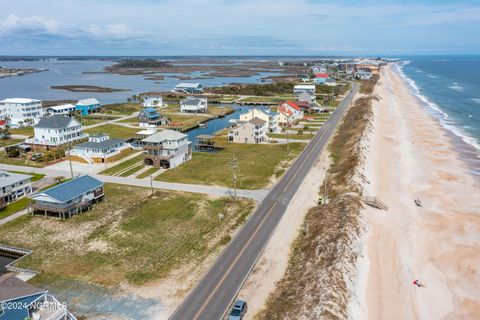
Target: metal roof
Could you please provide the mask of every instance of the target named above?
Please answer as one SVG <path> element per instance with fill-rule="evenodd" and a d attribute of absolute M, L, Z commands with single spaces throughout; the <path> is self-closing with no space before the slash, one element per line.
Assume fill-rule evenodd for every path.
<path fill-rule="evenodd" d="M 100 103 L 97 99 L 93 98 L 88 98 L 90 99 L 83 99 L 78 101 L 76 105 L 79 106 L 87 106 L 100 104 Z"/>
<path fill-rule="evenodd" d="M 0 103 L 17 103 L 21 104 L 37 102 L 41 102 L 41 100 L 25 98 L 7 98 L 7 99 L 0 101 Z"/>
<path fill-rule="evenodd" d="M 201 84 L 199 83 L 180 83 L 175 86 L 178 88 L 196 88 L 201 86 Z"/>
<path fill-rule="evenodd" d="M 29 197 L 33 199 L 38 195 L 45 195 L 50 197 L 62 203 L 66 202 L 89 191 L 97 188 L 103 186 L 103 182 L 100 181 L 88 175 L 84 175 L 58 185 L 41 192 L 34 194 Z"/>
<path fill-rule="evenodd" d="M 75 107 L 74 105 L 70 104 L 62 104 L 64 105 L 59 105 L 48 107 L 47 110 L 50 109 L 59 111 L 67 109 L 74 109 Z"/>
<path fill-rule="evenodd" d="M 182 139 L 187 137 L 187 135 L 177 131 L 166 129 L 168 130 L 163 130 L 155 133 L 142 140 L 142 142 L 162 142 L 167 140 L 174 141 Z"/>
<path fill-rule="evenodd" d="M 47 117 L 42 117 L 38 123 L 33 127 L 38 128 L 55 128 L 53 129 L 65 128 L 69 125 L 71 121 L 76 121 L 78 126 L 80 124 L 74 119 L 64 115 L 55 115 Z"/>
<path fill-rule="evenodd" d="M 90 141 L 82 143 L 76 145 L 71 149 L 100 149 L 111 148 L 123 143 L 124 143 L 124 141 L 119 139 L 108 139 L 98 142 L 94 142 Z"/>
<path fill-rule="evenodd" d="M 30 175 L 22 174 L 9 172 L 0 170 L 0 188 L 8 186 L 25 180 L 26 179 L 30 179 L 33 177 Z"/>
<path fill-rule="evenodd" d="M 1 276 L 0 279 L 0 302 L 4 302 L 34 295 L 48 292 L 47 290 L 41 289 L 34 286 L 16 277 L 15 273 L 8 273 Z"/>
<path fill-rule="evenodd" d="M 202 103 L 206 102 L 205 99 L 192 97 L 189 97 L 181 101 L 182 106 L 183 105 L 196 106 Z"/>

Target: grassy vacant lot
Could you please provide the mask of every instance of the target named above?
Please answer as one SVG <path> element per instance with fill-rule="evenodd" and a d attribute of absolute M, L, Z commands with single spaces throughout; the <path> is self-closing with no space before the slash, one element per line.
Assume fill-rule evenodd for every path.
<path fill-rule="evenodd" d="M 32 255 L 20 262 L 19 266 L 41 271 L 40 275 L 33 279 L 34 283 L 54 285 L 56 279 L 71 279 L 87 281 L 106 286 L 114 286 L 126 281 L 132 284 L 140 284 L 167 276 L 171 271 L 191 263 L 196 264 L 202 262 L 208 255 L 217 253 L 229 241 L 232 234 L 246 219 L 254 206 L 253 201 L 242 199 L 233 202 L 230 198 L 220 198 L 212 199 L 201 195 L 185 193 L 156 191 L 152 196 L 148 188 L 143 188 L 106 184 L 106 200 L 96 205 L 90 211 L 63 221 L 41 216 L 24 216 L 0 227 L 0 243 L 7 244 L 34 250 Z M 218 216 L 221 212 L 225 214 L 225 219 L 220 222 Z"/>
<path fill-rule="evenodd" d="M 238 160 L 237 187 L 244 189 L 258 189 L 266 187 L 269 183 L 271 178 L 282 174 L 290 161 L 291 161 L 302 151 L 305 146 L 303 143 L 290 143 L 290 152 L 287 156 L 286 145 L 254 145 L 227 143 L 222 142 L 226 146 L 225 150 L 213 154 L 207 153 L 194 153 L 192 160 L 174 169 L 168 170 L 156 177 L 156 180 L 187 183 L 216 185 L 233 187 L 232 172 L 230 165 L 231 160 L 234 154 Z M 218 138 L 225 141 L 225 137 Z"/>
<path fill-rule="evenodd" d="M 10 158 L 6 156 L 4 152 L 0 152 L 0 163 L 6 164 L 27 166 L 25 165 L 36 167 L 42 167 L 46 165 L 48 164 L 44 162 L 39 162 L 29 161 L 27 162 L 25 158 Z"/>
<path fill-rule="evenodd" d="M 7 207 L 2 210 L 0 210 L 0 219 L 2 219 L 15 213 L 26 208 L 27 206 L 31 201 L 30 199 L 26 198 L 21 198 L 21 199 L 9 204 Z"/>
<path fill-rule="evenodd" d="M 303 133 L 301 134 L 289 134 L 288 137 L 290 139 L 309 140 L 313 138 L 314 136 L 314 134 L 307 133 Z M 268 137 L 273 138 L 286 139 L 287 137 L 287 135 L 286 134 L 282 134 L 268 133 Z"/>
<path fill-rule="evenodd" d="M 105 105 L 104 107 L 114 115 L 129 115 L 133 113 L 134 112 L 141 110 L 142 106 L 138 103 L 127 102 L 125 103 L 120 103 Z"/>
<path fill-rule="evenodd" d="M 21 135 L 32 136 L 34 135 L 34 131 L 33 127 L 21 127 L 19 128 L 11 129 L 9 130 L 12 135 Z"/>
<path fill-rule="evenodd" d="M 32 182 L 42 179 L 42 178 L 46 176 L 43 174 L 29 172 L 15 171 L 10 171 L 10 172 L 22 174 L 31 175 L 32 177 Z"/>
<path fill-rule="evenodd" d="M 13 139 L 7 138 L 9 139 L 0 139 L 0 147 L 3 147 L 18 143 L 23 141 L 23 139 Z"/>
<path fill-rule="evenodd" d="M 106 126 L 100 126 L 88 129 L 84 131 L 85 133 L 94 134 L 104 133 L 108 134 L 111 138 L 123 139 L 127 139 L 135 136 L 136 132 L 140 131 L 140 129 L 136 128 L 130 128 L 110 123 Z"/>
<path fill-rule="evenodd" d="M 142 161 L 143 157 L 142 155 L 137 155 L 139 156 L 134 157 L 119 164 L 102 171 L 100 174 L 111 175 L 113 175 L 124 170 L 130 166 L 131 166 Z"/>

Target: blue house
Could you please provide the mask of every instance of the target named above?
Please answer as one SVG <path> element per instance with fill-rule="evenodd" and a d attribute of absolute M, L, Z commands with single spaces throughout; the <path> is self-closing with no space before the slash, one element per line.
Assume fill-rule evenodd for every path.
<path fill-rule="evenodd" d="M 139 125 L 141 127 L 147 127 L 151 125 L 157 126 L 166 124 L 168 122 L 167 118 L 163 117 L 155 108 L 148 107 L 141 110 L 138 115 Z"/>
<path fill-rule="evenodd" d="M 91 208 L 93 204 L 103 200 L 104 194 L 103 182 L 100 181 L 88 175 L 84 175 L 58 185 L 43 191 L 41 191 L 29 196 L 34 201 L 30 206 L 33 212 L 42 213 L 45 215 L 55 215 L 63 219 L 82 212 Z"/>
<path fill-rule="evenodd" d="M 8 273 L 0 276 L 0 319 L 10 320 L 37 319 L 54 319 L 77 320 L 68 310 L 66 306 L 62 304 L 46 290 L 38 288 L 16 277 L 15 273 Z"/>
<path fill-rule="evenodd" d="M 178 84 L 177 84 L 174 90 L 174 91 L 179 93 L 194 94 L 203 93 L 203 86 L 199 83 L 180 83 Z"/>
<path fill-rule="evenodd" d="M 98 112 L 101 107 L 100 103 L 97 99 L 93 98 L 88 99 L 79 100 L 75 106 L 75 110 L 80 111 L 82 115 L 86 115 Z"/>

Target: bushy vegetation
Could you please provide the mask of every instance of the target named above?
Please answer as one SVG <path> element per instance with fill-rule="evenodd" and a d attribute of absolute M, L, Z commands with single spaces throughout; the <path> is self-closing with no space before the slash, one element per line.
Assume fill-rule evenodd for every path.
<path fill-rule="evenodd" d="M 211 88 L 207 88 L 206 91 L 217 94 L 242 95 L 272 96 L 284 94 L 291 94 L 296 83 L 294 82 L 277 82 L 279 83 L 259 84 L 237 84 L 218 87 Z"/>
<path fill-rule="evenodd" d="M 166 61 L 160 61 L 153 59 L 144 59 L 140 60 L 132 59 L 128 59 L 122 61 L 118 63 L 113 66 L 115 68 L 154 68 L 171 67 L 170 63 Z"/>

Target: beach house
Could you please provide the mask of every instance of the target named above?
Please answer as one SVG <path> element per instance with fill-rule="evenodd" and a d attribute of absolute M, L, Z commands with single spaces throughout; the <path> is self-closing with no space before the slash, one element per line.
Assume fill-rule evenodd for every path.
<path fill-rule="evenodd" d="M 150 108 L 163 107 L 163 100 L 162 96 L 142 96 L 142 106 L 145 108 Z"/>
<path fill-rule="evenodd" d="M 293 114 L 293 112 L 283 106 L 280 106 L 278 109 L 278 123 L 280 126 L 284 126 L 291 125 L 294 121 L 295 120 Z"/>
<path fill-rule="evenodd" d="M 180 111 L 183 113 L 206 113 L 207 111 L 208 105 L 207 98 L 190 97 L 186 97 L 188 98 L 181 100 L 180 105 Z"/>
<path fill-rule="evenodd" d="M 45 113 L 49 115 L 60 115 L 73 116 L 75 111 L 75 106 L 72 104 L 61 104 L 63 105 L 52 106 L 45 109 Z"/>
<path fill-rule="evenodd" d="M 97 112 L 101 109 L 101 107 L 100 103 L 97 99 L 93 98 L 88 98 L 90 99 L 86 99 L 80 100 L 76 103 L 75 110 L 80 111 L 83 116 Z"/>
<path fill-rule="evenodd" d="M 84 175 L 73 179 L 43 191 L 38 192 L 28 196 L 34 202 L 29 206 L 33 213 L 37 213 L 46 215 L 57 216 L 62 219 L 82 212 L 91 208 L 93 204 L 103 200 L 104 196 L 104 183 L 88 175 Z"/>
<path fill-rule="evenodd" d="M 42 117 L 38 123 L 34 127 L 34 137 L 25 140 L 25 143 L 32 145 L 43 147 L 48 150 L 55 148 L 61 147 L 69 143 L 73 143 L 88 138 L 82 131 L 82 126 L 76 119 L 62 115 L 54 115 L 47 117 Z"/>
<path fill-rule="evenodd" d="M 203 88 L 201 84 L 199 83 L 180 83 L 178 84 L 177 84 L 174 90 L 174 91 L 179 93 L 194 94 L 202 93 L 203 92 Z"/>
<path fill-rule="evenodd" d="M 228 142 L 241 143 L 254 144 L 263 142 L 268 140 L 267 134 L 268 130 L 268 122 L 257 117 L 256 117 L 248 121 L 240 121 L 236 123 L 233 127 L 229 128 L 228 133 Z"/>
<path fill-rule="evenodd" d="M 310 91 L 302 91 L 296 97 L 298 101 L 305 102 L 312 104 L 315 102 L 316 98 L 315 94 Z"/>
<path fill-rule="evenodd" d="M 78 144 L 72 147 L 70 151 L 70 159 L 74 161 L 86 163 L 108 163 L 119 160 L 127 154 L 131 148 L 125 141 L 118 139 L 112 139 L 106 134 L 90 135 L 88 141 L 83 143 Z"/>
<path fill-rule="evenodd" d="M 304 113 L 300 107 L 295 103 L 292 101 L 284 101 L 286 102 L 282 102 L 279 106 L 279 110 L 287 110 L 291 112 L 294 120 L 298 120 L 303 119 L 304 115 Z"/>
<path fill-rule="evenodd" d="M 143 149 L 144 164 L 148 165 L 152 165 L 159 168 L 174 168 L 183 163 L 191 159 L 192 155 L 192 147 L 187 135 L 173 130 L 163 130 L 155 133 L 140 141 Z"/>
<path fill-rule="evenodd" d="M 246 122 L 256 117 L 267 122 L 268 132 L 274 133 L 282 131 L 281 130 L 281 129 L 278 122 L 279 114 L 275 112 L 270 112 L 269 110 L 265 110 L 265 111 L 255 108 L 254 108 L 243 114 L 241 114 L 239 118 L 241 122 Z"/>
<path fill-rule="evenodd" d="M 52 295 L 47 290 L 36 287 L 18 278 L 16 274 L 12 272 L 0 276 L 0 319 L 11 320 L 21 320 L 25 319 L 40 320 L 76 320 L 76 318 L 70 313 L 65 305 L 61 303 Z"/>
<path fill-rule="evenodd" d="M 293 95 L 297 97 L 299 95 L 303 92 L 306 92 L 312 95 L 315 95 L 315 84 L 298 84 L 300 85 L 295 85 L 293 91 Z"/>
<path fill-rule="evenodd" d="M 0 209 L 4 207 L 9 203 L 17 200 L 18 198 L 32 193 L 32 187 L 31 182 L 32 176 L 30 175 L 16 173 L 4 171 L 0 170 Z"/>
<path fill-rule="evenodd" d="M 329 76 L 328 73 L 316 73 L 315 76 L 314 80 L 313 80 L 315 84 L 325 84 L 325 83 Z"/>
<path fill-rule="evenodd" d="M 148 107 L 139 111 L 139 113 L 137 117 L 139 122 L 139 126 L 142 127 L 147 127 L 151 125 L 156 126 L 158 126 L 163 125 L 168 123 L 168 119 L 162 116 L 158 110 L 152 107 Z"/>
<path fill-rule="evenodd" d="M 40 100 L 33 99 L 17 98 L 11 98 L 0 101 L 0 117 L 3 119 L 8 119 L 8 124 L 13 128 L 24 126 L 28 126 L 36 124 L 42 116 L 43 116 L 44 112 L 42 108 L 42 104 Z"/>

